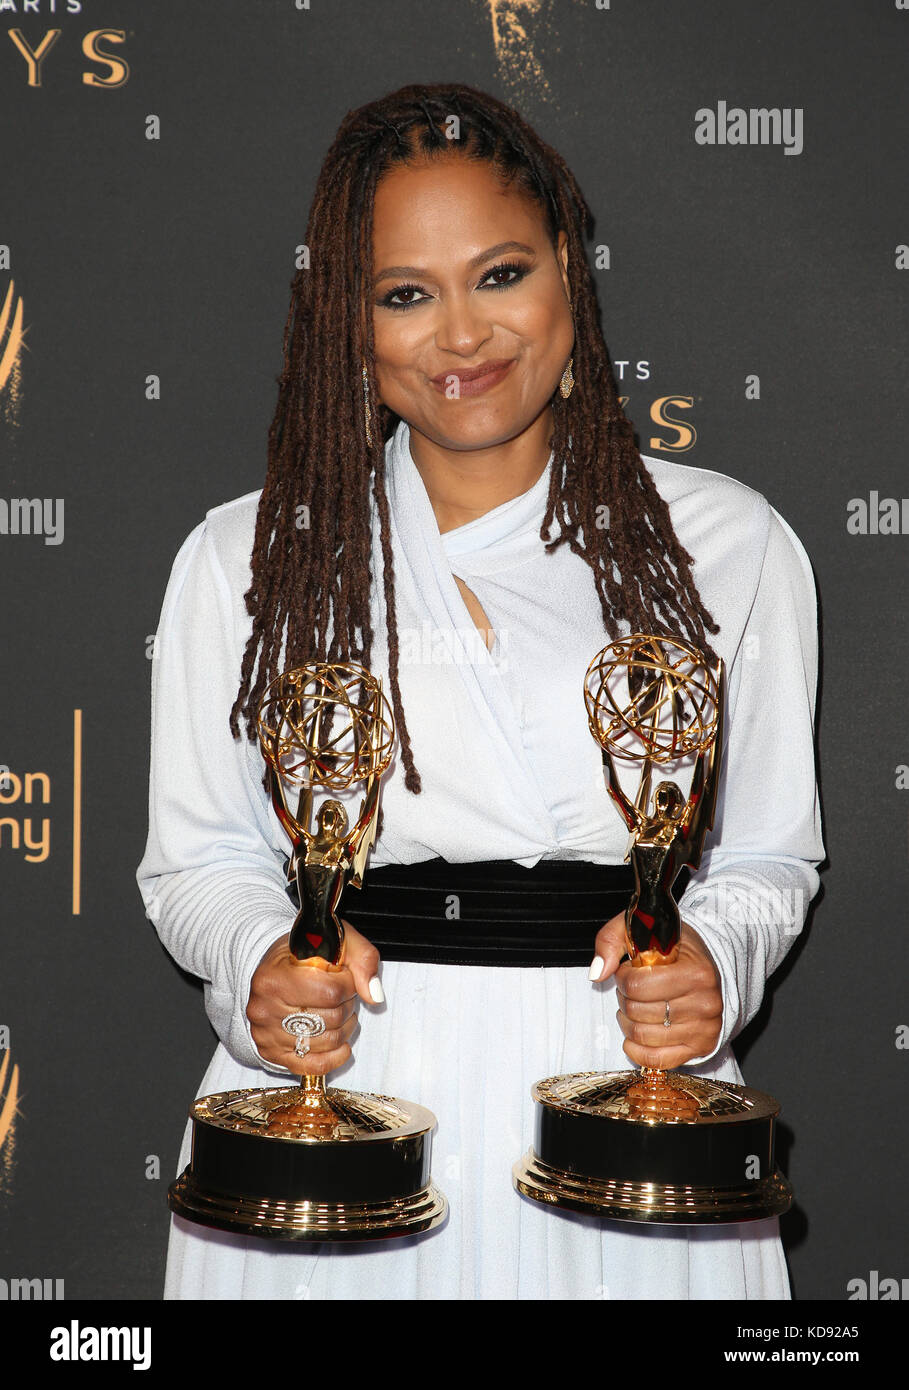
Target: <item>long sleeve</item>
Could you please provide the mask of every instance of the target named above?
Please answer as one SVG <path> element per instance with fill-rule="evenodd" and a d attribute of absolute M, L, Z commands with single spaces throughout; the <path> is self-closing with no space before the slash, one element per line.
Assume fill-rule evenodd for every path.
<path fill-rule="evenodd" d="M 603 785 L 599 751 L 590 736 L 581 691 L 590 656 L 604 645 L 602 615 L 586 563 L 567 549 L 547 554 L 539 541 L 546 481 L 444 539 L 507 649 L 507 661 L 452 645 L 453 657 L 440 662 L 404 645 L 398 676 L 424 792 L 414 798 L 393 765 L 383 782 L 383 827 L 371 863 L 412 863 L 438 856 L 457 863 L 495 857 L 533 864 L 544 854 L 614 864 L 624 856 L 625 831 Z M 817 665 L 816 601 L 810 564 L 796 536 L 762 496 L 721 475 L 647 458 L 647 463 L 669 502 L 680 541 L 697 557 L 695 579 L 721 630 L 716 644 L 728 663 L 726 739 L 715 821 L 702 861 L 680 900 L 681 916 L 700 934 L 719 971 L 724 1002 L 718 1053 L 759 1010 L 766 982 L 802 929 L 824 855 L 814 765 L 814 718 Z M 149 917 L 176 962 L 205 981 L 206 1008 L 220 1041 L 241 1064 L 287 1074 L 263 1061 L 253 1044 L 246 1012 L 252 976 L 267 948 L 289 930 L 293 919 L 280 864 L 288 847 L 261 784 L 262 760 L 257 745 L 233 739 L 227 727 L 250 623 L 243 601 L 254 534 L 256 494 L 213 510 L 185 542 L 174 563 L 161 614 L 153 672 L 149 839 L 137 877 Z M 401 424 L 387 447 L 398 633 L 455 635 L 458 624 L 471 624 Z M 382 584 L 374 584 L 372 671 L 388 680 Z M 382 548 L 374 535 L 374 573 L 381 573 Z"/>
<path fill-rule="evenodd" d="M 286 1070 L 266 1063 L 255 1048 L 245 1012 L 253 973 L 268 947 L 288 931 L 294 914 L 284 889 L 272 815 L 261 781 L 261 754 L 244 737 L 234 741 L 227 724 L 238 686 L 245 614 L 237 600 L 241 585 L 228 585 L 222 559 L 248 550 L 252 504 L 247 498 L 214 513 L 190 534 L 176 557 L 164 599 L 153 662 L 148 842 L 136 876 L 147 913 L 166 949 L 184 969 L 203 979 L 206 1011 L 221 1042 L 240 1063 L 286 1075 Z M 212 515 L 218 534 L 217 546 L 212 537 Z"/>
<path fill-rule="evenodd" d="M 724 1006 L 720 1037 L 713 1055 L 740 1032 L 760 1008 L 767 978 L 779 965 L 803 927 L 809 904 L 820 886 L 817 866 L 825 858 L 815 773 L 814 722 L 818 658 L 816 595 L 810 564 L 797 536 L 771 507 L 767 540 L 754 601 L 729 672 L 725 753 L 714 828 L 700 866 L 680 899 L 681 916 L 701 935 L 720 972 Z"/>

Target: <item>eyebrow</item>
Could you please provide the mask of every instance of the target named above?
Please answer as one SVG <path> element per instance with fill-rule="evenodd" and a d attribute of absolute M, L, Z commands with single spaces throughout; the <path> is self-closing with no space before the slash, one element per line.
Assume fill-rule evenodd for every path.
<path fill-rule="evenodd" d="M 536 254 L 535 248 L 516 241 L 506 241 L 498 244 L 474 256 L 467 264 L 467 270 L 474 270 L 487 260 L 510 251 L 521 251 L 532 256 Z M 404 275 L 426 276 L 427 272 L 424 268 L 402 265 L 383 268 L 373 279 L 373 285 L 384 279 Z"/>

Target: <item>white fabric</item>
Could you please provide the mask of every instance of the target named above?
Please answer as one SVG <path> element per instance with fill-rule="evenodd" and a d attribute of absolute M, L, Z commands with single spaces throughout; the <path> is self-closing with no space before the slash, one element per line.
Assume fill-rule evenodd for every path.
<path fill-rule="evenodd" d="M 308 1249 L 221 1234 L 172 1218 L 165 1298 L 787 1298 L 790 1290 L 775 1220 L 734 1227 L 662 1229 L 603 1222 L 542 1208 L 512 1191 L 511 1168 L 531 1144 L 533 1081 L 564 1071 L 627 1068 L 613 982 L 591 987 L 584 968 L 478 967 L 387 962 L 381 967 L 387 1005 L 361 1006 L 353 1059 L 332 1080 L 349 1088 L 393 1094 L 428 1106 L 438 1117 L 432 1172 L 451 1202 L 446 1226 L 402 1241 Z M 402 423 L 387 446 L 402 698 L 423 793 L 406 792 L 397 760 L 383 781 L 384 826 L 370 863 L 512 859 L 531 866 L 542 856 L 619 863 L 628 835 L 604 788 L 599 750 L 588 730 L 582 691 L 587 663 L 607 642 L 590 569 L 565 546 L 547 555 L 539 535 L 552 463 L 528 492 L 441 536 Z M 713 640 L 728 672 L 726 747 L 714 832 L 681 901 L 682 916 L 702 935 L 720 971 L 725 1009 L 718 1047 L 691 1070 L 730 1081 L 743 1079 L 728 1043 L 758 1011 L 766 982 L 802 928 L 824 854 L 814 772 L 813 724 L 817 663 L 816 605 L 810 564 L 795 534 L 760 494 L 721 474 L 645 457 L 681 542 L 695 558 L 694 581 L 722 631 Z M 267 947 L 287 931 L 294 914 L 282 884 L 287 841 L 264 794 L 257 745 L 231 739 L 227 724 L 251 621 L 244 606 L 258 493 L 215 508 L 187 539 L 176 558 L 163 604 L 153 676 L 149 839 L 137 877 L 149 917 L 177 963 L 204 980 L 207 1011 L 220 1042 L 196 1095 L 269 1083 L 289 1074 L 258 1056 L 245 1013 L 252 976 Z M 453 578 L 456 573 L 475 593 L 499 637 L 492 653 L 485 650 Z M 374 584 L 372 670 L 389 685 L 382 589 Z M 376 516 L 373 575 L 382 573 Z M 189 1161 L 188 1124 L 178 1170 Z"/>

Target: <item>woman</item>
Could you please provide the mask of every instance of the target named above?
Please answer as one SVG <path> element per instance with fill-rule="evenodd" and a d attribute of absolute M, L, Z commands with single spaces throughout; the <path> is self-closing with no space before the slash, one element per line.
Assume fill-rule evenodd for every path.
<path fill-rule="evenodd" d="M 173 1218 L 166 1298 L 773 1298 L 790 1296 L 776 1219 L 723 1229 L 635 1227 L 541 1208 L 511 1190 L 511 1165 L 528 1148 L 532 1082 L 559 1072 L 680 1064 L 721 1079 L 742 1080 L 729 1041 L 759 1009 L 765 981 L 801 930 L 823 856 L 812 754 L 817 628 L 811 570 L 797 537 L 761 496 L 727 477 L 640 455 L 618 401 L 583 246 L 590 214 L 567 166 L 510 108 L 467 86 L 408 87 L 346 116 L 319 176 L 306 239 L 311 263 L 295 276 L 265 489 L 212 511 L 178 553 L 163 606 L 155 671 L 149 843 L 138 876 L 149 917 L 178 963 L 204 979 L 207 1012 L 221 1041 L 197 1094 L 268 1083 L 304 1068 L 280 1020 L 300 1007 L 323 1014 L 327 1032 L 313 1040 L 304 1066 L 353 1089 L 402 1095 L 435 1111 L 434 1175 L 451 1202 L 448 1223 L 435 1232 L 376 1245 L 297 1247 L 215 1233 Z M 521 900 L 559 905 L 563 882 L 623 863 L 627 835 L 604 786 L 599 750 L 587 730 L 582 677 L 593 654 L 629 630 L 684 636 L 728 666 L 727 742 L 716 819 L 701 866 L 681 896 L 682 942 L 677 962 L 651 970 L 622 965 L 624 913 L 589 927 L 589 970 L 557 941 L 536 955 L 532 935 L 507 957 L 496 927 L 475 944 L 459 937 L 458 908 L 475 863 L 520 866 L 536 887 Z M 334 976 L 301 967 L 286 948 L 294 910 L 284 891 L 285 836 L 267 802 L 253 721 L 267 683 L 283 669 L 316 659 L 360 661 L 383 679 L 394 709 L 400 749 L 382 784 L 383 821 L 366 879 L 399 865 L 401 903 L 423 874 L 451 890 L 419 946 L 379 949 L 346 918 L 347 969 Z"/>

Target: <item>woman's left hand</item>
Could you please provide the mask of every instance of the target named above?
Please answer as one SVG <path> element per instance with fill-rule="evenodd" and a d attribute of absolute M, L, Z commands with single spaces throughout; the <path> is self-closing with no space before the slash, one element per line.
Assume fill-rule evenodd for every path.
<path fill-rule="evenodd" d="M 625 1038 L 624 1051 L 633 1063 L 647 1067 L 669 1069 L 681 1066 L 697 1057 L 709 1056 L 716 1049 L 722 1022 L 723 1004 L 718 971 L 699 935 L 687 924 L 682 922 L 678 960 L 670 965 L 635 966 L 628 962 L 617 964 L 626 950 L 624 912 L 609 920 L 596 936 L 596 955 L 602 963 L 601 972 L 591 977 L 600 983 L 614 973 L 620 1008 L 616 1015 Z M 667 1002 L 669 1006 L 669 1027 L 664 1026 Z"/>

